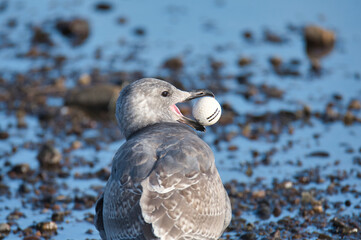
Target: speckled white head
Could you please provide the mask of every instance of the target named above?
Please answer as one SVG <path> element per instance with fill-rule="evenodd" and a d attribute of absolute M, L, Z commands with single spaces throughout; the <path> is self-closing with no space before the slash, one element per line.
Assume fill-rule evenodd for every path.
<path fill-rule="evenodd" d="M 198 122 L 186 117 L 181 113 L 176 104 L 182 102 L 189 101 L 196 98 L 200 98 L 206 96 L 214 96 L 209 90 L 181 91 L 169 83 L 158 79 L 150 78 L 144 78 L 131 83 L 122 90 L 117 101 L 116 111 L 116 115 L 121 131 L 127 139 L 135 132 L 145 127 L 158 123 L 166 123 L 178 122 L 186 124 L 194 128 L 199 131 L 205 131 L 205 127 Z"/>
<path fill-rule="evenodd" d="M 198 100 L 195 104 L 192 111 L 193 116 L 198 122 L 204 126 L 209 126 L 214 124 L 220 119 L 222 110 L 220 105 L 216 99 L 212 97 L 203 97 Z"/>

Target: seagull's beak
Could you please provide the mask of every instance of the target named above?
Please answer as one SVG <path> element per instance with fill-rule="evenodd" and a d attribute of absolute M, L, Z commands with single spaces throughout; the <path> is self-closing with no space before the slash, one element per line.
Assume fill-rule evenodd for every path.
<path fill-rule="evenodd" d="M 175 110 L 180 117 L 177 121 L 186 124 L 195 129 L 198 131 L 206 132 L 205 131 L 205 127 L 198 122 L 192 119 L 188 118 L 181 114 L 178 108 L 174 105 L 172 106 L 176 108 Z M 189 92 L 187 93 L 191 94 L 182 101 L 180 102 L 185 102 L 198 98 L 207 96 L 214 97 L 215 97 L 213 93 L 211 91 L 201 89 L 203 90 L 197 90 Z"/>
<path fill-rule="evenodd" d="M 204 89 L 200 90 L 197 90 L 189 92 L 190 94 L 190 96 L 185 99 L 184 102 L 186 101 L 190 101 L 190 100 L 198 98 L 207 96 L 214 97 L 215 97 L 213 93 L 212 92 L 208 90 L 203 90 Z"/>

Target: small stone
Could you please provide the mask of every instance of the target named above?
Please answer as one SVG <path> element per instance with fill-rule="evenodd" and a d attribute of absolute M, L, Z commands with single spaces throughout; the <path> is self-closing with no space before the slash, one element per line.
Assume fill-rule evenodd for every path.
<path fill-rule="evenodd" d="M 112 9 L 112 5 L 110 3 L 106 2 L 100 2 L 95 5 L 96 10 L 101 11 L 108 11 Z"/>
<path fill-rule="evenodd" d="M 7 217 L 6 219 L 10 221 L 13 220 L 17 220 L 21 218 L 25 218 L 26 217 L 25 214 L 19 211 L 14 210 L 16 211 L 11 212 Z"/>
<path fill-rule="evenodd" d="M 82 86 L 86 86 L 90 85 L 91 81 L 92 80 L 90 75 L 86 73 L 84 73 L 79 77 L 78 82 L 78 84 Z"/>
<path fill-rule="evenodd" d="M 255 198 L 263 198 L 267 195 L 266 194 L 265 190 L 258 190 L 260 191 L 256 191 L 252 192 L 252 197 Z"/>
<path fill-rule="evenodd" d="M 21 178 L 26 177 L 29 173 L 30 175 L 31 170 L 29 164 L 23 163 L 22 163 L 14 166 L 8 173 L 9 177 L 14 178 Z"/>
<path fill-rule="evenodd" d="M 281 215 L 282 211 L 282 209 L 278 206 L 277 206 L 273 209 L 273 213 L 274 217 L 279 217 Z"/>
<path fill-rule="evenodd" d="M 115 103 L 121 89 L 119 86 L 111 84 L 101 84 L 103 85 L 98 85 L 82 87 L 78 87 L 71 90 L 66 94 L 65 99 L 65 105 L 72 106 L 76 106 L 87 109 L 91 109 L 93 111 L 97 110 L 101 110 L 108 111 L 115 110 Z"/>
<path fill-rule="evenodd" d="M 238 150 L 238 147 L 236 145 L 232 145 L 228 147 L 228 151 L 234 151 Z"/>
<path fill-rule="evenodd" d="M 20 194 L 26 194 L 31 192 L 31 190 L 27 184 L 23 183 L 19 186 L 18 191 Z"/>
<path fill-rule="evenodd" d="M 282 59 L 278 57 L 274 56 L 269 59 L 269 60 L 271 64 L 272 64 L 274 68 L 276 68 L 280 67 L 282 63 Z"/>
<path fill-rule="evenodd" d="M 361 108 L 361 102 L 358 100 L 354 99 L 353 101 L 352 99 L 348 106 L 348 109 L 351 110 L 360 110 Z"/>
<path fill-rule="evenodd" d="M 55 222 L 63 222 L 64 220 L 65 213 L 63 212 L 54 212 L 51 217 L 51 220 Z"/>
<path fill-rule="evenodd" d="M 31 30 L 33 30 L 33 34 L 32 39 L 31 41 L 33 45 L 42 44 L 42 45 L 53 46 L 54 44 L 50 37 L 50 35 L 46 32 L 40 28 L 39 27 L 35 27 Z"/>
<path fill-rule="evenodd" d="M 270 31 L 266 30 L 264 33 L 264 37 L 266 41 L 273 43 L 282 43 L 286 41 L 286 40 L 279 35 Z"/>
<path fill-rule="evenodd" d="M 39 162 L 41 167 L 53 167 L 59 165 L 60 162 L 62 157 L 59 151 L 53 147 L 50 143 L 46 143 L 42 145 L 40 150 L 37 156 L 37 158 Z"/>
<path fill-rule="evenodd" d="M 285 189 L 288 189 L 293 187 L 293 183 L 291 181 L 287 181 L 283 183 L 285 184 L 283 185 Z"/>
<path fill-rule="evenodd" d="M 249 40 L 253 40 L 253 33 L 252 32 L 247 30 L 248 31 L 244 31 L 243 34 L 242 34 L 245 39 L 251 41 Z"/>
<path fill-rule="evenodd" d="M 251 177 L 253 175 L 253 171 L 251 167 L 248 167 L 246 171 L 246 175 L 249 177 Z"/>
<path fill-rule="evenodd" d="M 10 233 L 11 229 L 10 225 L 6 223 L 1 223 L 0 226 L 0 233 L 4 233 L 6 234 Z"/>
<path fill-rule="evenodd" d="M 240 238 L 242 240 L 256 240 L 257 238 L 256 234 L 254 233 L 247 233 L 243 234 Z"/>
<path fill-rule="evenodd" d="M 317 151 L 310 153 L 306 156 L 309 157 L 319 157 L 326 158 L 330 156 L 330 154 L 328 152 L 324 151 Z"/>
<path fill-rule="evenodd" d="M 71 149 L 75 150 L 81 148 L 82 147 L 82 143 L 79 141 L 77 140 L 71 143 Z"/>
<path fill-rule="evenodd" d="M 355 116 L 351 113 L 353 112 L 347 111 L 343 118 L 343 121 L 346 126 L 352 125 L 355 119 Z"/>
<path fill-rule="evenodd" d="M 314 202 L 314 199 L 312 195 L 308 192 L 302 192 L 302 197 L 301 201 L 303 205 L 304 205 Z"/>
<path fill-rule="evenodd" d="M 136 27 L 134 30 L 134 34 L 137 36 L 144 36 L 146 34 L 146 30 L 144 28 L 140 27 Z"/>
<path fill-rule="evenodd" d="M 64 37 L 68 38 L 73 46 L 78 46 L 84 43 L 85 41 L 88 37 L 90 33 L 90 29 L 88 21 L 84 19 L 76 18 L 78 19 L 66 20 L 59 20 L 56 24 L 56 28 Z"/>
<path fill-rule="evenodd" d="M 8 132 L 0 131 L 0 140 L 3 140 L 9 138 L 9 133 Z"/>
<path fill-rule="evenodd" d="M 168 59 L 163 63 L 163 67 L 173 71 L 178 71 L 182 69 L 184 65 L 184 64 L 181 58 L 177 57 L 173 57 L 173 58 Z"/>
<path fill-rule="evenodd" d="M 55 222 L 51 221 L 49 222 L 41 222 L 36 225 L 36 228 L 42 232 L 51 231 L 56 231 L 57 229 L 57 224 Z"/>
<path fill-rule="evenodd" d="M 258 207 L 257 212 L 258 217 L 262 219 L 263 220 L 269 219 L 271 215 L 271 210 L 269 202 L 265 201 L 267 200 L 263 200 L 259 203 Z"/>
<path fill-rule="evenodd" d="M 22 239 L 24 240 L 40 240 L 40 237 L 36 236 L 28 236 L 24 238 Z"/>
<path fill-rule="evenodd" d="M 334 46 L 336 38 L 334 32 L 322 28 L 322 27 L 311 25 L 305 27 L 303 32 L 304 38 L 305 43 L 306 41 L 306 53 L 310 60 L 313 71 L 317 72 L 321 69 L 321 65 L 319 60 L 329 54 L 332 50 Z"/>
<path fill-rule="evenodd" d="M 238 64 L 238 65 L 242 67 L 245 66 L 246 66 L 252 63 L 252 59 L 251 58 L 243 57 L 239 59 Z"/>
<path fill-rule="evenodd" d="M 324 211 L 322 205 L 317 205 L 313 206 L 313 208 L 314 212 L 319 213 L 323 213 Z"/>
<path fill-rule="evenodd" d="M 333 238 L 328 235 L 321 233 L 318 235 L 318 239 L 325 240 L 332 240 Z"/>

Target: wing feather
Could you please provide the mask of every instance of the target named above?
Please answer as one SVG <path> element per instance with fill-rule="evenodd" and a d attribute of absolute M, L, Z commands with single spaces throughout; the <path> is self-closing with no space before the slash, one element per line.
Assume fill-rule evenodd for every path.
<path fill-rule="evenodd" d="M 102 239 L 117 239 L 148 240 L 152 239 L 171 240 L 178 240 L 193 239 L 197 240 L 212 239 L 218 239 L 230 222 L 230 205 L 228 197 L 214 164 L 214 156 L 208 145 L 192 132 L 177 125 L 171 125 L 179 131 L 171 131 L 167 130 L 163 132 L 162 128 L 152 128 L 127 140 L 114 156 L 112 172 L 103 194 L 97 203 L 96 210 L 96 227 L 100 232 Z"/>
<path fill-rule="evenodd" d="M 225 223 L 230 213 L 227 205 L 229 200 L 214 164 L 213 154 L 207 148 L 196 152 L 188 143 L 185 148 L 181 141 L 178 145 L 173 145 L 169 148 L 163 148 L 159 155 L 163 157 L 157 160 L 155 167 L 146 179 L 141 182 L 143 192 L 140 200 L 140 204 L 145 222 L 152 224 L 153 229 L 156 236 L 163 240 L 186 239 L 218 239 L 225 229 Z M 202 165 L 204 161 L 212 162 L 208 166 Z M 193 166 L 190 168 L 185 168 L 185 166 Z M 200 165 L 194 165 L 195 162 Z"/>

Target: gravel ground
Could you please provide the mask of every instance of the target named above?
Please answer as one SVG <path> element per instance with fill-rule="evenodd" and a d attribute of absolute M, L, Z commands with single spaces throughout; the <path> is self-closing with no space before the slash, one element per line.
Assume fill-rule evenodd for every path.
<path fill-rule="evenodd" d="M 148 76 L 166 80 L 183 89 L 207 88 L 213 91 L 223 108 L 223 114 L 218 124 L 208 128 L 201 136 L 214 150 L 217 165 L 232 202 L 233 218 L 222 239 L 361 239 L 361 79 L 359 53 L 361 36 L 356 23 L 361 21 L 358 10 L 361 6 L 359 2 L 333 3 L 327 6 L 320 2 L 306 1 L 301 4 L 284 1 L 265 3 L 262 9 L 255 3 L 220 1 L 187 2 L 176 4 L 163 1 L 153 3 L 106 1 L 76 1 L 40 0 L 33 4 L 21 0 L 0 2 L 0 239 L 100 239 L 93 225 L 94 205 L 109 176 L 113 154 L 124 141 L 114 121 L 114 104 L 119 91 L 131 81 Z M 191 105 L 180 105 L 181 111 L 188 116 L 191 112 Z M 279 8 L 279 15 L 268 9 Z"/>

